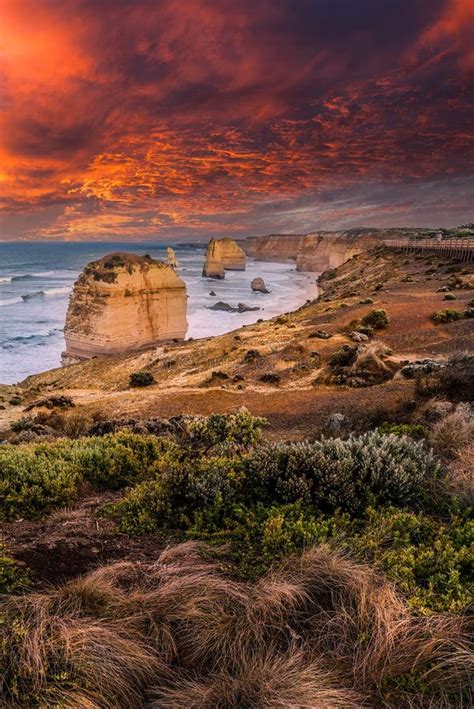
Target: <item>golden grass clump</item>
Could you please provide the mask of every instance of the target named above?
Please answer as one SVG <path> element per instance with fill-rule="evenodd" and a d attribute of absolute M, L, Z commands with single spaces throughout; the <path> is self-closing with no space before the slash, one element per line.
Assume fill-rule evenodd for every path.
<path fill-rule="evenodd" d="M 95 709 L 158 709 L 303 708 L 324 709 L 414 706 L 456 707 L 469 705 L 469 682 L 471 657 L 465 635 L 465 619 L 453 616 L 414 617 L 393 587 L 370 568 L 324 546 L 314 547 L 254 584 L 233 581 L 216 564 L 204 560 L 201 546 L 189 543 L 166 549 L 153 564 L 117 563 L 97 570 L 88 575 L 54 589 L 18 597 L 5 597 L 2 602 L 0 706 L 9 709 L 26 706 Z"/>

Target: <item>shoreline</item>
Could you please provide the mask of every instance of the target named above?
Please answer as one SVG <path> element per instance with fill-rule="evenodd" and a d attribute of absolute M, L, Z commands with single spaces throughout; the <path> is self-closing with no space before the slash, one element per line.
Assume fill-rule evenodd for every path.
<path fill-rule="evenodd" d="M 192 263 L 186 261 L 177 271 L 186 283 L 188 298 L 188 328 L 185 339 L 181 343 L 207 340 L 224 335 L 261 321 L 267 321 L 277 316 L 293 312 L 306 302 L 317 297 L 319 272 L 298 272 L 294 261 L 260 261 L 248 256 L 246 272 L 227 271 L 225 280 L 206 279 L 196 275 L 197 263 L 201 254 Z M 24 381 L 30 377 L 44 374 L 61 368 L 61 354 L 64 350 L 62 327 L 47 328 L 47 334 L 34 331 L 42 316 L 42 309 L 46 313 L 51 301 L 39 298 L 33 299 L 23 298 L 18 307 L 33 305 L 38 311 L 32 323 L 32 330 L 17 335 L 16 330 L 10 338 L 6 318 L 4 329 L 8 337 L 0 343 L 5 354 L 10 350 L 10 357 L 4 356 L 4 368 L 11 372 L 0 381 L 0 385 L 8 387 L 21 386 Z M 240 302 L 261 310 L 239 313 L 230 313 L 223 311 L 212 312 L 211 307 L 220 300 L 234 307 Z M 269 294 L 251 292 L 250 283 L 257 276 L 263 277 L 270 290 Z M 67 292 L 62 288 L 55 299 L 58 309 L 65 312 L 72 284 Z M 14 370 L 20 349 L 24 347 L 18 368 Z M 33 365 L 43 358 L 47 360 L 41 369 Z M 167 342 L 157 342 L 155 347 L 166 346 Z M 143 350 L 120 353 L 124 355 L 138 353 Z M 210 297 L 211 290 L 217 294 Z"/>

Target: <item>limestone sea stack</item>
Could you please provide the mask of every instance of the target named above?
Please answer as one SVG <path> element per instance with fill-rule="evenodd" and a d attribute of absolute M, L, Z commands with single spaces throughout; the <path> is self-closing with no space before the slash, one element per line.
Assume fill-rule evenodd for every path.
<path fill-rule="evenodd" d="M 251 282 L 251 290 L 256 292 L 260 292 L 266 294 L 270 293 L 266 287 L 264 280 L 260 277 L 255 277 Z"/>
<path fill-rule="evenodd" d="M 177 258 L 174 249 L 168 245 L 167 250 L 167 264 L 174 268 L 178 268 L 179 266 L 179 262 Z"/>
<path fill-rule="evenodd" d="M 225 277 L 225 270 L 235 270 L 244 271 L 246 268 L 246 256 L 244 252 L 233 239 L 227 238 L 223 238 L 218 240 L 211 239 L 207 247 L 202 276 L 204 277 L 221 279 Z"/>
<path fill-rule="evenodd" d="M 186 286 L 170 265 L 154 260 L 150 257 L 126 253 L 114 253 L 87 265 L 75 283 L 70 299 L 65 328 L 66 350 L 62 357 L 65 364 L 94 357 L 121 353 L 142 349 L 164 340 L 183 339 L 187 330 L 186 310 L 187 306 Z"/>

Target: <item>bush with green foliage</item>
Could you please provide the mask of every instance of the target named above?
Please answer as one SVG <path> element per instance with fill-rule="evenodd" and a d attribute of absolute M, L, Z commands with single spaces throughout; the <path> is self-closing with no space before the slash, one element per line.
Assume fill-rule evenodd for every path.
<path fill-rule="evenodd" d="M 464 315 L 463 312 L 455 310 L 456 309 L 447 308 L 435 312 L 432 316 L 432 320 L 437 324 L 444 324 L 454 322 L 463 319 Z"/>
<path fill-rule="evenodd" d="M 429 434 L 427 427 L 421 424 L 395 423 L 384 422 L 377 429 L 379 433 L 387 435 L 391 434 L 399 436 L 408 436 L 416 440 L 420 440 L 427 439 Z"/>
<path fill-rule="evenodd" d="M 28 575 L 24 568 L 8 555 L 3 545 L 0 543 L 0 594 L 10 594 L 23 591 L 30 584 Z"/>
<path fill-rule="evenodd" d="M 339 439 L 328 439 L 313 443 L 276 444 L 257 449 L 248 460 L 247 486 L 249 498 L 267 502 L 290 503 L 300 500 L 310 503 L 316 508 L 322 511 L 332 512 L 338 509 L 356 512 L 363 509 L 373 502 L 419 508 L 433 484 L 441 475 L 440 465 L 422 443 L 416 443 L 409 438 L 372 432 L 345 440 Z"/>
<path fill-rule="evenodd" d="M 390 322 L 390 320 L 385 310 L 383 309 L 377 309 L 371 311 L 364 316 L 361 321 L 364 326 L 368 326 L 377 329 L 382 329 L 388 326 Z"/>
<path fill-rule="evenodd" d="M 317 543 L 329 542 L 357 557 L 373 564 L 398 586 L 415 610 L 424 613 L 435 611 L 459 611 L 468 606 L 472 598 L 474 571 L 474 523 L 466 517 L 456 516 L 442 520 L 428 514 L 405 511 L 395 508 L 367 509 L 362 516 L 353 518 L 347 513 L 337 513 L 333 515 L 316 515 L 310 507 L 297 503 L 267 506 L 260 504 L 251 509 L 242 509 L 237 523 L 229 530 L 227 539 L 232 543 L 231 556 L 240 574 L 253 579 L 263 573 L 279 560 Z M 209 534 L 208 539 L 222 540 L 222 536 Z M 193 530 L 193 536 L 202 536 L 199 530 Z"/>
<path fill-rule="evenodd" d="M 155 383 L 155 378 L 151 372 L 143 371 L 139 371 L 131 373 L 129 380 L 129 387 L 142 387 L 149 386 Z"/>
<path fill-rule="evenodd" d="M 96 489 L 119 489 L 146 476 L 148 469 L 164 452 L 169 445 L 165 439 L 122 432 L 97 438 L 85 438 L 73 441 L 63 439 L 50 443 L 0 446 L 0 519 L 6 520 L 21 517 L 38 517 L 53 508 L 69 504 L 74 500 L 85 483 L 89 483 Z"/>

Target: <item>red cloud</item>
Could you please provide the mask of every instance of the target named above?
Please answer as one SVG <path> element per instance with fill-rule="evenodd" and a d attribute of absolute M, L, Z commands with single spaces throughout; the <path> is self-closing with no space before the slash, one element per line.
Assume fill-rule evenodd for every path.
<path fill-rule="evenodd" d="M 269 218 L 283 219 L 270 205 L 284 202 L 289 213 L 298 200 L 337 189 L 351 189 L 367 183 L 388 185 L 470 174 L 474 160 L 472 128 L 473 108 L 469 95 L 474 50 L 465 40 L 474 12 L 474 0 L 448 0 L 440 10 L 426 0 L 416 0 L 427 18 L 404 36 L 405 26 L 394 27 L 399 51 L 380 41 L 386 19 L 374 0 L 361 0 L 359 9 L 366 21 L 360 24 L 343 2 L 332 18 L 326 3 L 302 3 L 301 9 L 290 0 L 161 0 L 100 0 L 3 0 L 0 11 L 3 33 L 0 48 L 1 211 L 8 216 L 8 237 L 19 235 L 155 235 L 171 226 L 177 230 L 248 229 L 248 215 L 269 209 Z M 24 218 L 38 212 L 38 226 L 24 231 Z"/>

